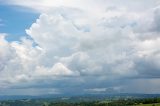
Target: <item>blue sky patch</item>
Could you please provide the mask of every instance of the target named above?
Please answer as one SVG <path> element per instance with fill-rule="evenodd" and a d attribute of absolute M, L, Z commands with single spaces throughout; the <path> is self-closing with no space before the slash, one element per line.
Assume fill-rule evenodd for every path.
<path fill-rule="evenodd" d="M 8 34 L 7 39 L 9 41 L 19 40 L 22 36 L 26 36 L 25 29 L 29 28 L 32 24 L 37 18 L 39 15 L 38 13 L 34 13 L 21 10 L 20 11 L 18 7 L 17 7 L 6 5 L 0 5 L 0 17 L 1 21 L 0 32 L 2 33 L 6 33 Z"/>

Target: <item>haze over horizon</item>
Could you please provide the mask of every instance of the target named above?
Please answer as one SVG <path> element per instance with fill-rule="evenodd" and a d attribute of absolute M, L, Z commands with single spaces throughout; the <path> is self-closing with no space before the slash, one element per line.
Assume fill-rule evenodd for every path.
<path fill-rule="evenodd" d="M 70 94 L 109 93 L 142 93 L 153 94 L 151 93 L 160 94 L 160 0 L 0 0 L 0 95 L 36 95 L 59 94 Z"/>

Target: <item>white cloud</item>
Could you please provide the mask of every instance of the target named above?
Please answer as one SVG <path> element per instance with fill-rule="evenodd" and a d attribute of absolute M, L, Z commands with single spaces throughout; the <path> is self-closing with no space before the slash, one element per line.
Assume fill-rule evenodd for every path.
<path fill-rule="evenodd" d="M 107 93 L 112 93 L 110 94 L 115 93 L 113 94 L 118 93 L 120 93 L 122 88 L 120 87 L 109 87 L 107 88 L 95 88 L 89 89 L 85 89 L 86 92 L 95 93 L 104 93 L 102 94 Z"/>
<path fill-rule="evenodd" d="M 52 67 L 50 68 L 52 69 L 45 69 L 45 67 L 37 67 L 35 75 L 38 76 L 36 75 L 40 76 L 38 75 L 44 76 L 48 76 L 52 77 L 57 76 L 77 76 L 78 74 L 78 72 L 74 72 L 70 70 L 65 66 L 61 63 L 57 63 Z"/>
<path fill-rule="evenodd" d="M 143 1 L 145 0 L 138 1 L 124 0 L 124 4 L 119 0 L 113 0 L 112 2 L 108 0 L 100 0 L 94 2 L 90 0 L 84 1 L 77 0 L 76 2 L 72 0 L 66 1 L 50 1 L 44 0 L 38 1 L 30 1 L 10 0 L 10 4 L 28 7 L 33 9 L 39 12 L 43 12 L 36 21 L 26 32 L 33 40 L 23 38 L 18 42 L 9 42 L 5 39 L 4 34 L 0 34 L 0 86 L 10 89 L 13 87 L 21 89 L 26 87 L 26 88 L 39 87 L 36 89 L 46 86 L 46 88 L 51 87 L 59 89 L 59 92 L 68 93 L 72 88 L 79 89 L 87 89 L 91 91 L 117 91 L 115 90 L 126 92 L 130 85 L 129 83 L 125 83 L 125 79 L 131 81 L 135 78 L 146 78 L 148 81 L 151 78 L 157 78 L 160 74 L 159 60 L 160 54 L 158 47 L 160 42 L 159 31 L 157 22 L 159 21 L 159 14 L 157 6 L 158 2 L 151 0 Z M 120 87 L 122 83 L 124 87 Z M 160 89 L 156 89 L 157 93 Z M 143 92 L 150 92 L 149 90 Z M 144 7 L 140 5 L 142 3 Z M 49 7 L 46 9 L 43 7 Z"/>

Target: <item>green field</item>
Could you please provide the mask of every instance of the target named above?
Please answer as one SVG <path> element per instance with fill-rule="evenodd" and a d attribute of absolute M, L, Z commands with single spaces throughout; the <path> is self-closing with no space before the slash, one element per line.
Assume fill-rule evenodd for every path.
<path fill-rule="evenodd" d="M 146 104 L 134 105 L 137 106 L 160 106 L 160 103 L 157 103 L 153 104 Z"/>
<path fill-rule="evenodd" d="M 28 99 L 12 100 L 5 100 L 0 101 L 0 106 L 160 106 L 160 97 L 150 98 L 125 98 L 113 99 L 115 98 L 109 99 L 105 99 L 99 100 L 97 99 L 93 100 L 92 98 L 82 97 L 73 97 L 66 99 L 62 99 L 61 97 L 59 98 L 42 99 Z"/>

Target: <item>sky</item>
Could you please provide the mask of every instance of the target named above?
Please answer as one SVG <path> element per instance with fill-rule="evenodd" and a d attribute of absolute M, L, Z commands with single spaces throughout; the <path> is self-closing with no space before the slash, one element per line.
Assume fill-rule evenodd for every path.
<path fill-rule="evenodd" d="M 82 94 L 109 93 L 140 93 L 155 94 L 160 93 L 160 4 L 159 0 L 33 0 L 0 0 L 0 95 L 31 95 L 64 94 L 64 95 L 71 94 L 77 95 Z"/>

